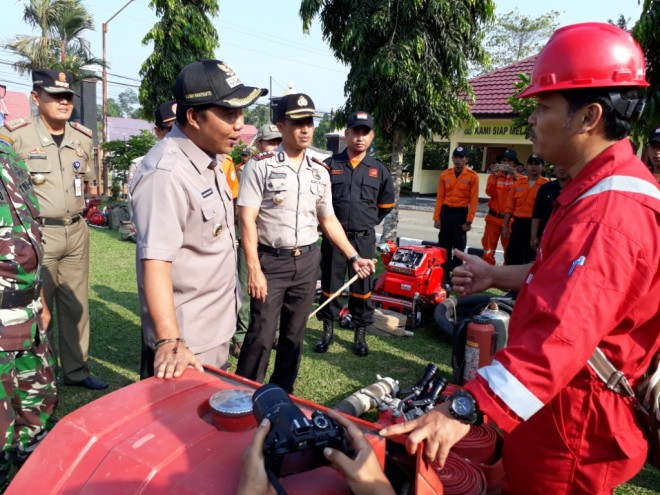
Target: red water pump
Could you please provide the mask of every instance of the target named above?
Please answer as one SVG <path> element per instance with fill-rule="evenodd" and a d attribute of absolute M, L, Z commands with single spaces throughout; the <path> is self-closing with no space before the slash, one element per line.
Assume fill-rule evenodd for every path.
<path fill-rule="evenodd" d="M 434 307 L 447 298 L 447 293 L 442 286 L 443 272 L 442 264 L 446 261 L 446 251 L 435 243 L 425 241 L 420 245 L 413 245 L 397 246 L 391 240 L 377 247 L 382 261 L 386 267 L 386 271 L 376 280 L 371 299 L 375 306 L 407 315 L 407 327 L 412 329 L 421 322 L 422 309 Z"/>

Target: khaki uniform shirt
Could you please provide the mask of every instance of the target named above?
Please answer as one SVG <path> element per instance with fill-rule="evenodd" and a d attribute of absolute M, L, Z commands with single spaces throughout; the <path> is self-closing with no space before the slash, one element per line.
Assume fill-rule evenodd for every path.
<path fill-rule="evenodd" d="M 84 181 L 94 181 L 94 170 L 91 131 L 82 125 L 75 123 L 67 123 L 62 143 L 59 149 L 40 117 L 32 119 L 15 119 L 6 123 L 0 130 L 0 134 L 10 138 L 14 142 L 10 145 L 27 164 L 39 203 L 42 217 L 53 218 L 63 218 L 81 213 L 84 208 Z"/>
<path fill-rule="evenodd" d="M 137 236 L 137 269 L 142 321 L 146 344 L 153 348 L 155 343 L 153 323 L 146 307 L 141 260 L 150 259 L 171 262 L 171 276 L 173 285 L 175 311 L 180 333 L 194 353 L 203 352 L 230 340 L 235 330 L 239 302 L 236 291 L 236 260 L 233 205 L 230 191 L 220 165 L 225 157 L 221 155 L 211 157 L 198 147 L 175 126 L 165 139 L 156 144 L 141 162 L 130 185 L 131 201 Z"/>
<path fill-rule="evenodd" d="M 318 239 L 318 218 L 334 215 L 329 174 L 324 165 L 313 161 L 313 157 L 322 160 L 328 157 L 308 149 L 298 171 L 289 162 L 283 149 L 280 145 L 276 150 L 255 155 L 245 164 L 237 205 L 259 210 L 256 221 L 259 243 L 275 248 L 291 249 L 315 243 Z"/>

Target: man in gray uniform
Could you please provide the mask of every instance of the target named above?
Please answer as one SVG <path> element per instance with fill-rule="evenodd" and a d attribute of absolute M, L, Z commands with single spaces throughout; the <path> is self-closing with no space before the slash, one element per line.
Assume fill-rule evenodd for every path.
<path fill-rule="evenodd" d="M 292 94 L 281 98 L 276 111 L 276 123 L 282 135 L 282 143 L 275 151 L 257 154 L 248 163 L 243 174 L 238 203 L 238 212 L 242 238 L 248 266 L 248 290 L 252 298 L 250 323 L 238 363 L 237 374 L 260 382 L 264 380 L 278 320 L 280 325 L 280 334 L 274 370 L 269 380 L 291 393 L 298 372 L 307 320 L 315 294 L 317 273 L 321 256 L 317 245 L 319 223 L 324 234 L 345 256 L 354 271 L 364 278 L 374 272 L 372 260 L 362 259 L 348 240 L 333 210 L 329 174 L 321 156 L 307 149 L 312 143 L 315 109 L 312 99 L 304 94 Z"/>
<path fill-rule="evenodd" d="M 230 339 L 235 330 L 239 302 L 236 289 L 236 258 L 232 196 L 220 166 L 225 157 L 239 141 L 240 131 L 244 124 L 242 110 L 267 93 L 265 89 L 244 86 L 230 67 L 219 61 L 207 60 L 187 65 L 177 77 L 174 87 L 177 123 L 166 139 L 160 142 L 145 156 L 131 184 L 131 194 L 137 234 L 137 269 L 143 331 L 146 345 L 154 351 L 153 374 L 160 378 L 178 377 L 188 365 L 201 370 L 204 363 L 220 368 L 226 367 Z"/>
<path fill-rule="evenodd" d="M 81 215 L 88 181 L 94 180 L 94 167 L 91 130 L 75 122 L 69 122 L 73 109 L 73 78 L 69 72 L 35 68 L 32 72 L 33 85 L 32 100 L 39 110 L 39 116 L 30 120 L 21 118 L 6 122 L 0 132 L 13 140 L 12 147 L 28 166 L 32 182 L 39 201 L 44 249 L 43 269 L 43 286 L 46 305 L 53 313 L 55 303 L 59 334 L 58 345 L 64 384 L 81 386 L 93 390 L 104 389 L 109 385 L 91 374 L 88 365 L 89 336 L 90 332 L 88 294 L 89 254 L 89 229 Z M 49 327 L 49 339 L 54 346 L 52 323 Z"/>

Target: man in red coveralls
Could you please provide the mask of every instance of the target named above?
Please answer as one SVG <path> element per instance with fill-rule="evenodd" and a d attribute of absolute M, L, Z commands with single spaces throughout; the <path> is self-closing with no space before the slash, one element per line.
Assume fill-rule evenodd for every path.
<path fill-rule="evenodd" d="M 477 257 L 458 254 L 465 264 L 454 271 L 454 288 L 465 295 L 493 286 L 521 289 L 510 323 L 510 337 L 507 347 L 497 352 L 491 365 L 481 368 L 472 380 L 440 406 L 419 419 L 384 429 L 382 435 L 410 432 L 406 446 L 411 453 L 425 440 L 427 457 L 443 465 L 449 450 L 485 414 L 505 432 L 503 459 L 511 494 L 607 494 L 642 470 L 648 446 L 636 419 L 631 401 L 608 389 L 587 363 L 597 346 L 634 387 L 660 348 L 660 190 L 650 171 L 633 154 L 627 135 L 642 106 L 637 88 L 648 86 L 642 50 L 627 32 L 608 24 L 588 23 L 564 27 L 556 31 L 536 60 L 530 85 L 520 96 L 537 98 L 537 107 L 529 119 L 534 153 L 566 168 L 573 179 L 564 187 L 545 230 L 534 265 L 492 266 Z"/>

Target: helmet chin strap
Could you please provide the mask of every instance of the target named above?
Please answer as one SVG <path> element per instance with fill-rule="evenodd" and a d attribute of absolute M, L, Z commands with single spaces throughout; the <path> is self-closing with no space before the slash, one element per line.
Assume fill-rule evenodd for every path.
<path fill-rule="evenodd" d="M 609 95 L 611 101 L 614 107 L 621 116 L 632 121 L 638 120 L 646 104 L 646 97 L 636 99 L 626 100 L 622 99 L 620 93 L 616 92 L 610 92 Z"/>

